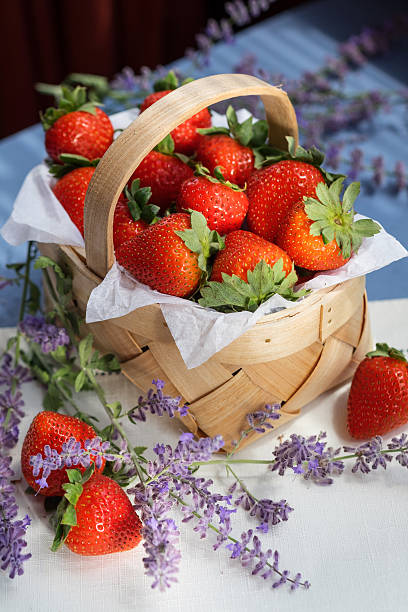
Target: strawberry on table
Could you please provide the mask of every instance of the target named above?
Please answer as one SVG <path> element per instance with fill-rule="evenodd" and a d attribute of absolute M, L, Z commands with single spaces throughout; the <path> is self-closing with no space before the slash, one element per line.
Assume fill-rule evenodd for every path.
<path fill-rule="evenodd" d="M 160 211 L 159 207 L 149 203 L 151 195 L 151 191 L 150 187 L 140 187 L 140 181 L 137 179 L 132 182 L 131 188 L 125 187 L 124 191 L 119 198 L 114 212 L 113 229 L 113 240 L 115 250 L 123 243 L 129 240 L 139 233 L 143 231 L 153 222 L 157 221 L 156 214 Z"/>
<path fill-rule="evenodd" d="M 195 176 L 183 182 L 177 200 L 177 211 L 195 210 L 203 214 L 207 221 L 209 228 L 218 232 L 223 235 L 240 228 L 244 220 L 248 207 L 248 198 L 241 188 L 225 180 L 220 168 L 216 167 L 213 177 L 206 168 L 198 164 L 195 172 Z"/>
<path fill-rule="evenodd" d="M 42 454 L 46 445 L 61 452 L 63 444 L 73 437 L 80 443 L 96 437 L 96 433 L 91 426 L 76 418 L 49 411 L 44 411 L 37 414 L 30 426 L 23 443 L 21 455 L 21 465 L 23 474 L 29 486 L 37 491 L 36 479 L 33 474 L 30 458 L 38 453 Z M 45 496 L 63 495 L 62 484 L 68 482 L 67 469 L 53 470 L 48 478 L 48 488 L 41 489 L 40 493 Z M 104 458 L 98 471 L 102 471 L 105 464 Z M 79 471 L 85 471 L 80 466 Z"/>
<path fill-rule="evenodd" d="M 92 163 L 85 159 L 88 165 L 80 167 L 57 165 L 61 169 L 62 175 L 52 189 L 53 193 L 62 205 L 82 235 L 84 235 L 84 206 L 86 193 L 90 182 L 95 170 L 95 166 L 90 164 Z M 68 156 L 62 155 L 61 159 L 67 159 Z M 66 174 L 63 173 L 66 168 L 68 170 Z M 57 168 L 57 175 L 59 176 Z"/>
<path fill-rule="evenodd" d="M 222 172 L 225 179 L 238 185 L 244 187 L 255 167 L 255 157 L 253 149 L 264 144 L 268 134 L 268 127 L 267 122 L 263 120 L 252 123 L 253 120 L 251 116 L 240 125 L 233 107 L 229 106 L 226 113 L 229 128 L 217 127 L 212 127 L 197 130 L 202 136 L 197 147 L 196 156 L 199 162 L 213 173 L 217 166 L 221 166 Z"/>
<path fill-rule="evenodd" d="M 186 164 L 189 159 L 174 152 L 174 142 L 170 134 L 152 151 L 144 158 L 135 171 L 132 176 L 130 182 L 136 179 L 140 181 L 141 187 L 151 187 L 152 201 L 159 207 L 162 213 L 175 202 L 180 190 L 182 183 L 193 176 L 193 170 Z"/>
<path fill-rule="evenodd" d="M 217 254 L 214 262 L 210 280 L 215 281 L 222 282 L 222 274 L 232 275 L 234 274 L 246 282 L 248 271 L 252 271 L 259 262 L 263 260 L 272 267 L 281 258 L 283 262 L 283 269 L 286 275 L 290 273 L 293 268 L 293 263 L 289 256 L 279 247 L 248 231 L 240 230 L 232 232 L 225 237 L 225 248 Z"/>
<path fill-rule="evenodd" d="M 377 344 L 375 351 L 369 352 L 356 371 L 352 382 L 348 400 L 347 426 L 352 437 L 362 439 L 384 434 L 408 422 L 408 363 L 401 351 L 390 347 L 386 344 Z"/>
<path fill-rule="evenodd" d="M 141 532 L 142 524 L 125 492 L 114 480 L 100 474 L 96 474 L 82 485 L 83 489 L 75 505 L 76 525 L 72 526 L 64 542 L 70 550 L 78 554 L 88 556 L 108 554 L 130 550 L 137 546 L 141 539 Z M 59 546 L 54 545 L 54 550 Z"/>
<path fill-rule="evenodd" d="M 208 259 L 217 250 L 223 247 L 223 241 L 215 232 L 209 230 L 204 217 L 196 211 L 190 215 L 183 213 L 173 214 L 161 220 L 119 247 L 116 252 L 116 261 L 140 282 L 147 285 L 151 288 L 166 294 L 182 297 L 187 297 L 193 294 L 200 284 L 202 277 L 207 271 Z"/>
<path fill-rule="evenodd" d="M 205 108 L 197 113 L 174 129 L 171 134 L 175 144 L 175 151 L 187 155 L 191 155 L 197 147 L 200 137 L 196 130 L 199 128 L 206 128 L 211 126 L 211 116 L 207 108 Z M 141 104 L 140 111 L 144 111 L 158 100 L 169 94 L 173 90 L 179 87 L 179 82 L 173 71 L 170 71 L 166 77 L 156 82 L 154 85 L 155 92 L 147 96 Z M 189 79 L 182 82 L 181 86 L 187 82 L 193 79 Z"/>
<path fill-rule="evenodd" d="M 60 154 L 67 153 L 84 156 L 90 160 L 101 157 L 113 141 L 113 127 L 109 118 L 98 106 L 95 102 L 86 101 L 86 88 L 80 86 L 73 89 L 66 87 L 62 87 L 62 95 L 60 99 L 58 108 L 48 108 L 41 118 L 45 133 L 45 147 L 49 156 L 56 162 L 60 162 Z"/>
<path fill-rule="evenodd" d="M 288 212 L 286 216 L 282 221 L 276 240 L 277 244 L 288 253 L 296 265 L 309 270 L 324 270 L 337 269 L 345 264 L 361 245 L 364 237 L 370 237 L 380 231 L 379 225 L 370 219 L 362 219 L 354 222 L 354 202 L 359 192 L 360 183 L 351 183 L 344 192 L 342 202 L 340 198 L 344 178 L 338 178 L 329 187 L 324 183 L 319 183 L 316 188 L 316 198 L 306 196 L 303 201 L 298 201 Z"/>

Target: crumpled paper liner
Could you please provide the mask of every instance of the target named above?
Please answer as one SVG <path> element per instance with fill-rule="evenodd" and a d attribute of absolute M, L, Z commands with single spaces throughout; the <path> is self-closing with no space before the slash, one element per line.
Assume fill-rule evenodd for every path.
<path fill-rule="evenodd" d="M 86 319 L 88 323 L 120 317 L 138 308 L 156 303 L 160 304 L 164 318 L 187 367 L 192 368 L 199 366 L 246 331 L 265 315 L 280 309 L 294 307 L 298 302 L 290 302 L 278 295 L 273 296 L 253 313 L 243 312 L 224 314 L 200 306 L 188 300 L 159 293 L 138 282 L 115 263 L 101 284 L 92 291 L 87 307 Z M 45 163 L 33 169 L 27 176 L 16 199 L 11 216 L 1 230 L 1 234 L 10 244 L 17 245 L 29 240 L 83 247 L 84 243 L 82 236 L 50 189 L 55 180 L 49 175 Z M 368 274 L 408 255 L 408 251 L 393 237 L 383 229 L 380 233 L 364 241 L 358 253 L 344 266 L 338 270 L 323 272 L 301 286 L 313 290 L 331 286 L 349 279 Z M 115 129 L 126 127 L 138 114 L 137 109 L 112 115 L 111 119 Z M 226 117 L 213 112 L 213 124 L 227 126 Z M 239 121 L 243 121 L 250 115 L 248 111 L 242 110 L 238 112 Z"/>

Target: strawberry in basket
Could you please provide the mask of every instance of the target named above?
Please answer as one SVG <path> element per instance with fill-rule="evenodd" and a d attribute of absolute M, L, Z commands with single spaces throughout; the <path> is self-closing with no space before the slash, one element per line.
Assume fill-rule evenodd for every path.
<path fill-rule="evenodd" d="M 218 232 L 223 235 L 240 228 L 244 220 L 248 207 L 248 198 L 241 188 L 225 180 L 220 168 L 218 166 L 214 171 L 214 177 L 209 173 L 208 169 L 199 164 L 196 167 L 195 176 L 187 180 L 182 185 L 177 200 L 177 211 L 184 211 L 195 210 L 202 213 L 206 219 L 210 229 Z"/>
<path fill-rule="evenodd" d="M 173 139 L 170 134 L 158 144 L 142 161 L 132 175 L 131 180 L 138 179 L 142 187 L 151 187 L 152 200 L 160 209 L 162 213 L 174 203 L 179 193 L 182 183 L 186 180 L 193 177 L 193 170 L 186 164 L 190 159 L 180 154 L 174 152 L 175 148 Z"/>
<path fill-rule="evenodd" d="M 284 216 L 291 207 L 305 196 L 312 197 L 316 194 L 316 186 L 326 178 L 330 180 L 334 178 L 322 169 L 320 165 L 324 159 L 324 155 L 314 148 L 307 151 L 301 147 L 296 148 L 293 138 L 287 137 L 289 146 L 286 152 L 270 148 L 266 152 L 266 158 L 263 164 L 270 164 L 254 172 L 248 181 L 247 193 L 249 202 L 249 206 L 247 219 L 248 229 L 266 239 L 273 241 Z"/>
<path fill-rule="evenodd" d="M 370 219 L 361 219 L 354 222 L 354 202 L 359 192 L 360 183 L 351 183 L 344 192 L 342 202 L 340 199 L 344 178 L 338 178 L 328 187 L 323 181 L 316 186 L 316 197 L 306 197 L 296 203 L 287 213 L 283 219 L 275 242 L 287 252 L 297 266 L 311 270 L 327 270 L 339 268 L 349 260 L 352 254 L 357 252 L 362 243 L 363 238 L 372 236 L 380 231 L 380 226 Z"/>
<path fill-rule="evenodd" d="M 121 245 L 116 251 L 116 260 L 139 281 L 160 292 L 181 297 L 191 296 L 198 288 L 203 276 L 208 273 L 209 258 L 217 251 L 224 247 L 224 240 L 214 231 L 210 231 L 203 215 L 193 210 L 191 215 L 184 213 L 173 214 L 152 225 L 129 241 Z"/>
<path fill-rule="evenodd" d="M 113 239 L 115 251 L 121 244 L 126 242 L 147 228 L 152 223 L 156 222 L 158 219 L 157 215 L 160 211 L 159 207 L 149 203 L 151 196 L 151 187 L 140 187 L 140 183 L 139 179 L 133 180 L 130 188 L 126 186 L 117 203 L 114 214 L 113 227 Z"/>
<path fill-rule="evenodd" d="M 268 135 L 268 126 L 265 120 L 258 121 L 253 124 L 253 120 L 251 116 L 241 124 L 238 121 L 235 111 L 232 106 L 228 106 L 226 113 L 229 128 L 219 127 L 202 128 L 197 131 L 202 135 L 197 148 L 196 157 L 212 174 L 217 166 L 221 166 L 224 178 L 243 188 L 255 168 L 255 157 L 253 149 L 259 147 L 264 144 Z"/>
<path fill-rule="evenodd" d="M 59 163 L 61 154 L 66 153 L 83 156 L 90 160 L 101 157 L 113 141 L 113 128 L 109 117 L 98 106 L 96 102 L 86 101 L 86 89 L 82 87 L 71 88 L 63 86 L 58 108 L 49 107 L 41 117 L 41 119 L 45 132 L 45 147 L 49 156 L 55 161 Z"/>
<path fill-rule="evenodd" d="M 207 128 L 211 126 L 211 116 L 207 108 L 205 108 L 188 119 L 172 130 L 171 135 L 175 144 L 175 151 L 187 155 L 191 155 L 196 150 L 200 137 L 197 132 L 197 128 Z M 147 96 L 142 103 L 140 107 L 141 113 L 157 101 L 168 94 L 173 90 L 179 87 L 179 82 L 173 71 L 170 71 L 166 77 L 157 81 L 154 85 L 155 92 Z M 193 80 L 191 79 L 186 79 L 181 85 Z"/>

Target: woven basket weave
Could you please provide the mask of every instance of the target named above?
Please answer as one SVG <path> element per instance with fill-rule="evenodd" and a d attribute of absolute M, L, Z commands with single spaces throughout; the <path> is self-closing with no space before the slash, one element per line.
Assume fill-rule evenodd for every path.
<path fill-rule="evenodd" d="M 223 435 L 227 451 L 246 426 L 246 414 L 261 408 L 266 403 L 283 402 L 280 419 L 274 422 L 275 429 L 297 416 L 304 405 L 328 389 L 351 377 L 359 363 L 372 344 L 366 306 L 365 280 L 361 277 L 313 293 L 293 308 L 263 317 L 250 329 L 199 367 L 188 370 L 185 365 L 164 320 L 159 305 L 146 306 L 119 318 L 84 326 L 84 333 L 92 332 L 100 349 L 115 352 L 120 359 L 123 373 L 140 389 L 147 390 L 155 377 L 166 381 L 166 393 L 182 396 L 190 405 L 188 416 L 181 419 L 195 435 Z M 270 143 L 283 149 L 286 145 L 285 136 L 292 135 L 297 142 L 297 123 L 293 108 L 285 92 L 254 77 L 245 75 L 216 75 L 189 83 L 165 96 L 141 114 L 115 141 L 98 164 L 87 193 L 85 205 L 85 250 L 48 244 L 39 244 L 41 252 L 66 265 L 73 275 L 73 293 L 79 313 L 84 314 L 90 293 L 103 279 L 113 262 L 112 224 L 115 205 L 123 188 L 145 155 L 180 123 L 210 104 L 238 96 L 259 95 L 263 101 L 270 130 Z M 245 439 L 246 444 L 264 434 L 254 434 Z"/>

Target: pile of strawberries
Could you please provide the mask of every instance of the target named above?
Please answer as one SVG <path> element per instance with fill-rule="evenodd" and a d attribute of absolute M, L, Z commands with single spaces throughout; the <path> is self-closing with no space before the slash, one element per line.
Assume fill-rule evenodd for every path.
<path fill-rule="evenodd" d="M 233 107 L 227 109 L 228 128 L 212 127 L 209 109 L 204 109 L 177 127 L 145 157 L 133 174 L 117 204 L 114 216 L 114 244 L 117 262 L 139 281 L 160 292 L 196 300 L 202 305 L 223 311 L 252 310 L 276 292 L 295 300 L 305 292 L 293 292 L 294 285 L 313 276 L 318 271 L 334 269 L 345 264 L 358 249 L 363 239 L 379 232 L 379 226 L 370 219 L 354 220 L 354 201 L 359 191 L 359 183 L 351 183 L 341 197 L 344 177 L 330 175 L 321 166 L 323 155 L 315 149 L 296 148 L 293 138 L 288 137 L 288 151 L 282 151 L 267 145 L 268 127 L 266 121 L 254 121 L 251 117 L 239 124 Z M 82 234 L 85 194 L 99 159 L 113 141 L 113 128 L 107 115 L 96 105 L 86 101 L 84 89 L 79 87 L 74 90 L 64 88 L 58 109 L 48 109 L 43 117 L 46 150 L 54 163 L 50 170 L 58 179 L 52 190 Z M 142 112 L 178 86 L 174 73 L 170 73 L 141 104 Z M 260 278 L 267 276 L 266 287 L 259 291 Z"/>

